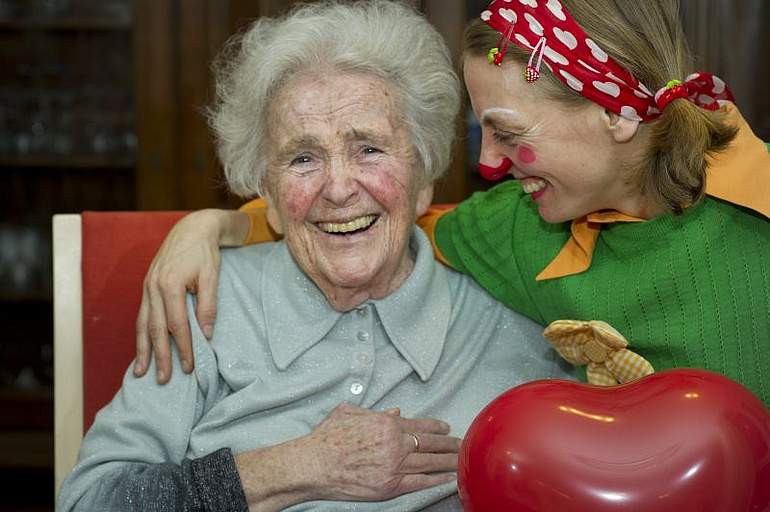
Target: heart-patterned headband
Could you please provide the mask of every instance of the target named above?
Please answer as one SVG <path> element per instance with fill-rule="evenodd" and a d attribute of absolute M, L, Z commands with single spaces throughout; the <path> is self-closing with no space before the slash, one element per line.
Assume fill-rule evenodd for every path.
<path fill-rule="evenodd" d="M 707 110 L 717 110 L 721 101 L 735 101 L 732 93 L 721 79 L 708 73 L 694 73 L 683 82 L 672 80 L 654 94 L 586 35 L 559 0 L 493 0 L 480 18 L 502 35 L 497 48 L 491 49 L 487 57 L 491 63 L 501 65 L 509 42 L 532 52 L 523 75 L 528 82 L 534 82 L 539 76 L 541 61 L 549 68 L 555 77 L 588 99 L 625 118 L 637 121 L 650 121 L 656 119 L 671 101 L 678 98 L 684 98 Z"/>

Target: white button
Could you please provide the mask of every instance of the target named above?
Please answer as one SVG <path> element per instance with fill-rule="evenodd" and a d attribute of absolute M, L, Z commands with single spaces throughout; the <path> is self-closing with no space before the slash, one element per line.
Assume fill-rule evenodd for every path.
<path fill-rule="evenodd" d="M 360 395 L 363 391 L 364 387 L 361 383 L 357 382 L 354 382 L 350 387 L 350 392 L 355 395 Z"/>
<path fill-rule="evenodd" d="M 359 331 L 357 335 L 358 339 L 361 341 L 367 341 L 369 338 L 370 337 L 368 332 L 364 331 Z"/>
<path fill-rule="evenodd" d="M 363 317 L 365 317 L 367 314 L 367 308 L 365 307 L 360 307 L 362 308 L 358 308 L 357 311 L 358 316 Z"/>
<path fill-rule="evenodd" d="M 362 364 L 368 364 L 369 360 L 369 355 L 365 353 L 359 353 L 357 356 L 357 360 Z"/>

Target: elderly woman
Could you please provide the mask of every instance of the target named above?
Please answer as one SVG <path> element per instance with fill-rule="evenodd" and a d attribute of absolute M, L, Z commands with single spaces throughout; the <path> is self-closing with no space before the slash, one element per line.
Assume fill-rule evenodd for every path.
<path fill-rule="evenodd" d="M 167 386 L 159 386 L 153 378 L 136 379 L 128 373 L 116 398 L 99 415 L 84 440 L 78 464 L 63 485 L 58 510 L 278 510 L 300 504 L 291 510 L 381 510 L 459 509 L 452 473 L 456 468 L 459 439 L 481 408 L 502 391 L 525 380 L 552 376 L 567 377 L 532 322 L 511 312 L 468 279 L 435 263 L 429 239 L 413 223 L 431 202 L 432 184 L 447 166 L 459 99 L 458 84 L 442 39 L 421 16 L 396 3 L 376 1 L 354 4 L 307 5 L 282 19 L 260 19 L 242 38 L 236 52 L 225 61 L 217 88 L 221 99 L 211 118 L 231 188 L 241 193 L 262 192 L 268 203 L 271 222 L 285 237 L 283 241 L 224 252 L 218 293 L 220 317 L 211 344 L 193 327 L 193 348 L 197 366 L 193 375 L 176 370 Z"/>
<path fill-rule="evenodd" d="M 722 373 L 742 383 L 770 406 L 770 295 L 766 292 L 770 283 L 770 153 L 742 118 L 726 85 L 717 77 L 693 69 L 678 16 L 678 0 L 496 0 L 465 31 L 464 78 L 474 111 L 482 125 L 481 171 L 492 179 L 512 174 L 513 179 L 468 199 L 451 212 L 437 212 L 420 220 L 433 239 L 438 257 L 455 269 L 468 274 L 499 300 L 542 324 L 560 323 L 555 342 L 580 363 L 588 360 L 578 335 L 591 327 L 582 320 L 604 320 L 626 336 L 631 348 L 658 370 L 675 367 L 699 367 Z M 157 258 L 148 277 L 144 303 L 138 323 L 138 373 L 145 368 L 149 352 L 148 324 L 160 369 L 169 367 L 165 315 L 180 344 L 188 337 L 180 328 L 184 313 L 178 290 L 198 284 L 201 301 L 197 319 L 207 330 L 213 323 L 212 280 L 218 235 L 241 242 L 249 228 L 244 213 L 202 212 L 195 219 L 211 227 L 207 232 L 190 230 L 190 222 L 180 224 Z M 591 365 L 586 377 L 597 384 L 635 378 L 652 368 L 645 360 L 619 371 L 603 361 Z M 259 210 L 251 210 L 252 228 L 248 243 L 267 238 Z M 190 367 L 189 348 L 179 348 Z"/>

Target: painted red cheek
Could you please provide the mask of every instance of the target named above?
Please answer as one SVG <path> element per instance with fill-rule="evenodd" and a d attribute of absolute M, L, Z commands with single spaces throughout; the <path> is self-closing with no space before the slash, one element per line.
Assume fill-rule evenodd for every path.
<path fill-rule="evenodd" d="M 520 146 L 518 149 L 518 158 L 522 163 L 527 164 L 533 164 L 536 160 L 536 155 L 534 151 L 530 148 L 526 146 Z"/>

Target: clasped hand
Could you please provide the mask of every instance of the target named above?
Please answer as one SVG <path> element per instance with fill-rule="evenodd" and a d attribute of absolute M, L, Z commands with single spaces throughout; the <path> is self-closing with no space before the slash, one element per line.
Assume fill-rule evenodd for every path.
<path fill-rule="evenodd" d="M 446 423 L 433 419 L 412 419 L 402 417 L 398 408 L 381 411 L 374 411 L 343 403 L 338 406 L 308 434 L 281 444 L 236 455 L 236 462 L 245 494 L 253 512 L 280 510 L 297 503 L 319 500 L 346 501 L 382 501 L 408 493 L 425 489 L 454 480 L 461 440 L 448 435 L 449 427 Z"/>
<path fill-rule="evenodd" d="M 449 427 L 446 423 L 433 419 L 412 419 L 401 417 L 397 408 L 383 412 L 372 411 L 344 403 L 333 410 L 314 430 L 307 438 L 311 453 L 315 453 L 315 460 L 322 461 L 324 477 L 324 499 L 350 501 L 378 501 L 441 484 L 454 479 L 454 475 L 446 473 L 456 471 L 460 439 L 448 435 Z M 412 433 L 419 439 L 416 444 Z"/>

